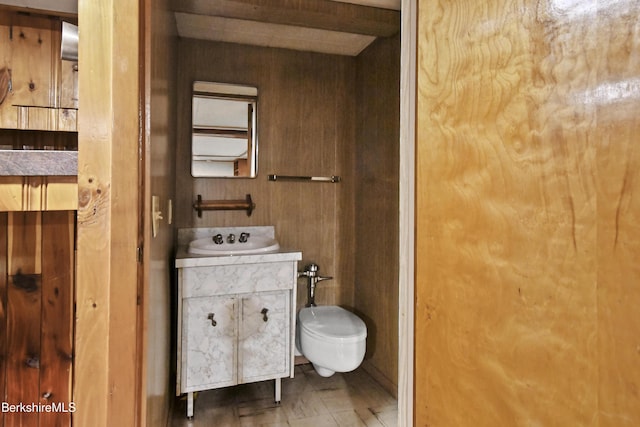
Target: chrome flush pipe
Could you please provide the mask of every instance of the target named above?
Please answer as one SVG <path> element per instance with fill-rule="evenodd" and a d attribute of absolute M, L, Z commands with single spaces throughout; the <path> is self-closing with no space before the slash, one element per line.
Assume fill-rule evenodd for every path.
<path fill-rule="evenodd" d="M 308 301 L 305 307 L 312 307 L 316 306 L 315 301 L 315 288 L 318 282 L 320 281 L 333 279 L 333 277 L 327 276 L 319 276 L 318 272 L 319 266 L 314 263 L 306 265 L 304 271 L 298 271 L 297 276 L 298 278 L 305 277 L 307 278 L 308 297 Z"/>

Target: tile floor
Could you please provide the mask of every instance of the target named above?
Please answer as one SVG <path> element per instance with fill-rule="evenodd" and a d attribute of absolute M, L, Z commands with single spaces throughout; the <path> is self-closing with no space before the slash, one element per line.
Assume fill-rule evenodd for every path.
<path fill-rule="evenodd" d="M 267 381 L 215 390 L 200 392 L 194 404 L 194 418 L 191 422 L 185 418 L 185 400 L 175 400 L 170 427 L 285 426 L 325 427 L 334 426 L 374 426 L 397 427 L 397 401 L 376 382 L 362 369 L 342 374 L 338 373 L 329 378 L 319 377 L 310 364 L 296 366 L 294 379 L 288 378 L 282 380 L 282 404 L 275 404 L 273 399 L 274 381 Z"/>

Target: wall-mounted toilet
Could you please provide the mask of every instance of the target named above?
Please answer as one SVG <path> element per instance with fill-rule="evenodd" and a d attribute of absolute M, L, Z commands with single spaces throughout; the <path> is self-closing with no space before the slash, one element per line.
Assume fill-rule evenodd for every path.
<path fill-rule="evenodd" d="M 328 377 L 337 372 L 348 372 L 358 368 L 365 356 L 367 331 L 365 323 L 356 315 L 338 306 L 312 306 L 301 309 L 298 314 L 297 335 L 296 344 L 300 353 L 312 363 L 317 373 L 324 377 Z"/>

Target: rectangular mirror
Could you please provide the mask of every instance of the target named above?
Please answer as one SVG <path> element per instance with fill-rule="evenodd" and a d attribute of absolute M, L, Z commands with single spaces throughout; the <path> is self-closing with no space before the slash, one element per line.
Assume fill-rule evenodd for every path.
<path fill-rule="evenodd" d="M 193 85 L 192 114 L 192 153 L 191 172 L 193 177 L 234 177 L 255 178 L 257 173 L 257 99 L 258 91 L 256 87 L 219 83 L 196 81 Z"/>

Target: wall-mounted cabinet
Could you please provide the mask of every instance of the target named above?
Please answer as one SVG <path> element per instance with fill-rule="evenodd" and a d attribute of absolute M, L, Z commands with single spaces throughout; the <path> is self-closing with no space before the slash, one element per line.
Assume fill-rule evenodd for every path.
<path fill-rule="evenodd" d="M 8 129 L 51 130 L 75 131 L 78 102 L 78 75 L 76 62 L 61 60 L 60 48 L 62 20 L 57 17 L 45 16 L 5 10 L 0 10 L 0 56 L 3 60 L 0 64 L 0 127 Z"/>

